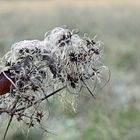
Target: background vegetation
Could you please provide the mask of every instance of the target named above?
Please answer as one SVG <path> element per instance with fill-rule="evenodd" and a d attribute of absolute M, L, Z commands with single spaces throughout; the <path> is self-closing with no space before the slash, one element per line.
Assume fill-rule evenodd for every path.
<path fill-rule="evenodd" d="M 16 1 L 9 0 L 5 1 L 0 1 L 0 58 L 8 51 L 9 51 L 12 44 L 18 41 L 28 39 L 38 39 L 43 40 L 44 33 L 55 26 L 68 25 L 71 29 L 75 28 L 79 29 L 81 35 L 86 32 L 91 36 L 98 35 L 98 38 L 103 41 L 105 45 L 104 47 L 105 51 L 102 60 L 110 69 L 112 74 L 111 79 L 107 86 L 96 94 L 97 99 L 94 100 L 85 93 L 79 102 L 78 111 L 76 115 L 68 105 L 63 110 L 61 105 L 59 106 L 55 103 L 51 108 L 51 114 L 48 120 L 46 120 L 47 124 L 47 129 L 51 132 L 57 135 L 49 134 L 44 134 L 38 130 L 32 130 L 29 136 L 28 140 L 83 140 L 121 140 L 119 139 L 128 140 L 136 140 L 140 139 L 140 79 L 139 73 L 140 69 L 140 43 L 139 39 L 140 35 L 140 0 L 135 0 L 131 1 L 127 0 L 122 1 L 120 0 L 76 0 L 78 1 L 70 0 L 54 0 L 32 1 Z M 20 131 L 15 134 L 16 128 L 12 126 L 9 136 L 9 140 L 20 140 L 24 139 L 24 135 Z M 0 135 L 2 138 L 4 129 L 2 128 Z"/>

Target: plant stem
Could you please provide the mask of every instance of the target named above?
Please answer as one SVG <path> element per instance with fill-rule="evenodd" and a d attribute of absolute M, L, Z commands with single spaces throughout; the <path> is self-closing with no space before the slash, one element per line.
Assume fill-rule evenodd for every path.
<path fill-rule="evenodd" d="M 26 107 L 23 107 L 15 110 L 14 112 L 18 112 L 31 107 L 34 105 L 36 105 L 36 104 L 45 100 L 59 92 L 65 88 L 67 87 L 65 86 L 63 86 L 63 87 L 47 95 L 40 99 L 35 102 L 33 103 L 35 104 L 31 104 Z"/>

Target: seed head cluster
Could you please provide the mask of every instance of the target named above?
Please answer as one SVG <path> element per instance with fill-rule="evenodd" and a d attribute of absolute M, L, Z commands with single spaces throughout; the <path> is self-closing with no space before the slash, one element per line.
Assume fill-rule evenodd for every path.
<path fill-rule="evenodd" d="M 95 39 L 91 39 L 85 36 L 82 39 L 73 29 L 72 31 L 66 28 L 57 27 L 52 30 L 46 33 L 43 41 L 35 40 L 27 40 L 16 43 L 12 45 L 11 49 L 1 60 L 1 64 L 0 71 L 3 72 L 7 70 L 11 73 L 9 78 L 8 75 L 4 75 L 11 80 L 11 85 L 9 93 L 5 94 L 0 97 L 0 110 L 2 113 L 5 112 L 16 117 L 17 121 L 23 121 L 27 126 L 32 127 L 37 123 L 41 123 L 44 116 L 44 109 L 41 107 L 44 102 L 44 100 L 48 100 L 48 98 L 56 93 L 63 96 L 59 97 L 66 97 L 61 94 L 68 94 L 73 96 L 72 106 L 75 112 L 76 110 L 76 102 L 78 97 L 83 89 L 89 91 L 84 93 L 86 94 L 89 92 L 95 99 L 95 97 L 93 93 L 97 83 L 101 83 L 102 71 L 107 68 L 99 61 L 103 53 L 103 43 Z"/>

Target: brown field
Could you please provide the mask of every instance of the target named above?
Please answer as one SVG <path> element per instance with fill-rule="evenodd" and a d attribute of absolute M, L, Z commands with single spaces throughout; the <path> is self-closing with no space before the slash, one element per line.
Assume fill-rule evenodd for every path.
<path fill-rule="evenodd" d="M 34 12 L 40 10 L 42 10 L 39 12 L 50 11 L 48 10 L 53 10 L 58 7 L 61 6 L 68 7 L 85 8 L 92 8 L 104 6 L 102 7 L 108 7 L 121 6 L 129 8 L 131 7 L 138 8 L 140 5 L 140 1 L 138 0 L 119 0 L 76 0 L 78 1 L 72 0 L 69 1 L 65 0 L 49 0 L 35 1 L 29 0 L 28 2 L 26 1 L 20 1 L 8 0 L 6 1 L 0 1 L 0 13 L 5 12 L 12 11 L 19 12 L 17 11 L 22 11 L 26 10 L 26 12 Z"/>

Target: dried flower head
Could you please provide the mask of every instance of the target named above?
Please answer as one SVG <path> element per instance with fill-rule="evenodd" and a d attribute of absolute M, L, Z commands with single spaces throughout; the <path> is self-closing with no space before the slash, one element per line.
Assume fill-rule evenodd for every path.
<path fill-rule="evenodd" d="M 102 77 L 106 71 L 106 73 L 110 78 L 108 68 L 101 63 L 100 61 L 103 51 L 103 46 L 102 42 L 86 37 L 81 38 L 77 33 L 66 28 L 57 27 L 50 31 L 46 33 L 44 41 L 34 40 L 27 40 L 16 43 L 12 45 L 11 49 L 1 60 L 1 77 L 5 78 L 10 84 L 8 91 L 5 92 L 1 90 L 0 97 L 1 102 L 0 107 L 0 113 L 7 112 L 11 117 L 16 117 L 18 122 L 23 121 L 29 128 L 34 126 L 38 123 L 40 124 L 44 116 L 43 109 L 40 109 L 45 100 L 57 93 L 60 95 L 67 94 L 66 90 L 70 92 L 73 97 L 72 107 L 76 112 L 76 104 L 77 98 L 83 88 L 86 88 L 89 93 L 95 98 L 93 93 L 95 89 L 97 83 L 100 83 L 103 87 L 102 83 Z M 109 79 L 104 79 L 103 81 L 107 81 Z"/>

